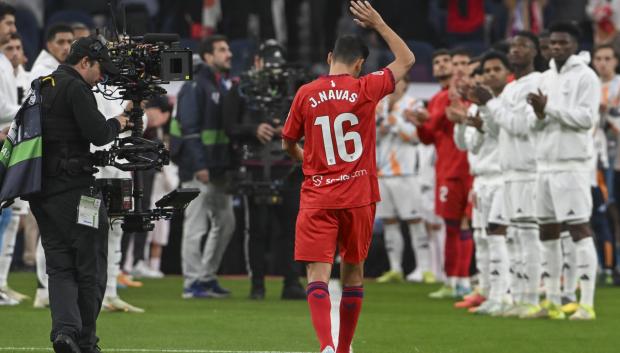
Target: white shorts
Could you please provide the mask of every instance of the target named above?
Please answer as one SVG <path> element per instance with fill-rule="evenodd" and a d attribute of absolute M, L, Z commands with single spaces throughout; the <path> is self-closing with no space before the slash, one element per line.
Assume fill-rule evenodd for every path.
<path fill-rule="evenodd" d="M 572 221 L 589 220 L 592 212 L 591 177 L 591 171 L 546 171 L 538 173 L 537 182 L 537 189 L 536 210 L 537 216 L 541 224 L 550 223 L 560 223 Z"/>
<path fill-rule="evenodd" d="M 509 179 L 505 181 L 504 192 L 504 201 L 505 213 L 510 221 L 537 220 L 536 203 L 537 194 L 536 191 L 536 179 L 523 179 L 511 180 Z"/>
<path fill-rule="evenodd" d="M 490 179 L 477 177 L 474 181 L 473 189 L 475 193 L 475 200 L 474 207 L 472 211 L 472 227 L 481 229 L 487 228 L 490 223 L 504 225 L 508 225 L 509 221 L 505 214 L 504 199 L 503 191 L 504 187 L 502 180 L 499 178 Z"/>
<path fill-rule="evenodd" d="M 170 230 L 170 220 L 158 220 L 153 222 L 155 226 L 153 231 L 149 231 L 147 237 L 147 243 L 154 243 L 158 244 L 162 246 L 167 246 L 168 242 Z"/>
<path fill-rule="evenodd" d="M 420 207 L 422 202 L 420 194 L 420 188 L 417 181 L 414 176 L 404 176 L 402 177 L 379 177 L 379 185 L 381 198 L 381 202 L 377 203 L 376 217 L 382 219 L 388 219 L 397 218 L 404 221 L 422 218 Z"/>
<path fill-rule="evenodd" d="M 428 185 L 420 185 L 421 203 L 421 208 L 422 217 L 427 223 L 439 225 L 439 224 L 443 224 L 443 219 L 435 213 L 435 190 L 434 186 Z"/>

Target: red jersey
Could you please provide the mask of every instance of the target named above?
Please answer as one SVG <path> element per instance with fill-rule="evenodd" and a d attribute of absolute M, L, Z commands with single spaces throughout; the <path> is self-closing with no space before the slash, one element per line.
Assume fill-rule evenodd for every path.
<path fill-rule="evenodd" d="M 454 142 L 454 123 L 448 120 L 446 114 L 446 109 L 450 104 L 450 100 L 448 94 L 448 89 L 443 89 L 433 97 L 428 104 L 429 120 L 421 126 L 417 127 L 418 136 L 421 142 L 425 144 L 434 144 L 437 152 L 436 171 L 436 178 L 439 180 L 469 178 L 469 167 L 467 159 L 467 153 L 458 149 Z"/>
<path fill-rule="evenodd" d="M 392 71 L 386 68 L 359 78 L 353 77 L 347 74 L 323 76 L 299 89 L 294 99 L 282 133 L 282 137 L 295 142 L 305 136 L 303 168 L 305 179 L 302 185 L 300 208 L 344 209 L 363 206 L 380 201 L 376 167 L 376 144 L 375 109 L 378 102 L 385 96 L 393 92 L 395 84 Z"/>

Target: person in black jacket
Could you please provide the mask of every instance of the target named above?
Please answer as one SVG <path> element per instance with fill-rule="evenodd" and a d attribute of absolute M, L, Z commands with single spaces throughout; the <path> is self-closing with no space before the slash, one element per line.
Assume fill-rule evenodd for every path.
<path fill-rule="evenodd" d="M 281 184 L 279 189 L 281 203 L 269 204 L 261 193 L 251 194 L 244 198 L 246 215 L 245 234 L 249 237 L 246 256 L 252 284 L 249 298 L 261 300 L 265 297 L 266 256 L 269 252 L 278 256 L 273 256 L 275 272 L 284 276 L 284 286 L 281 295 L 281 299 L 306 299 L 306 294 L 299 282 L 299 269 L 293 258 L 295 222 L 299 208 L 300 187 L 303 180 L 303 175 L 299 166 L 282 153 L 281 157 L 274 156 L 273 151 L 280 152 L 282 123 L 289 107 L 282 107 L 281 111 L 268 113 L 255 104 L 250 103 L 247 96 L 240 91 L 240 85 L 234 85 L 229 94 L 225 97 L 223 105 L 224 125 L 227 135 L 231 140 L 237 156 L 246 155 L 235 163 L 246 169 L 252 179 L 260 183 Z M 284 64 L 284 50 L 275 40 L 269 39 L 262 44 L 255 59 L 254 70 L 258 73 L 266 64 L 279 67 Z M 277 238 L 271 243 L 272 229 L 278 229 Z M 280 227 L 274 228 L 274 223 Z"/>
<path fill-rule="evenodd" d="M 45 79 L 41 90 L 42 102 L 43 177 L 41 192 L 29 198 L 31 208 L 40 229 L 49 279 L 50 305 L 52 317 L 51 338 L 55 352 L 84 353 L 98 353 L 96 330 L 96 321 L 100 311 L 106 283 L 108 221 L 106 209 L 101 203 L 102 195 L 95 185 L 94 172 L 90 157 L 90 143 L 100 146 L 111 142 L 128 124 L 128 117 L 121 116 L 108 120 L 99 112 L 92 89 L 106 72 L 114 74 L 118 71 L 111 61 L 106 47 L 97 38 L 87 37 L 74 42 L 66 62 Z"/>
<path fill-rule="evenodd" d="M 225 173 L 230 163 L 228 138 L 222 128 L 221 101 L 232 84 L 228 77 L 232 55 L 225 37 L 218 35 L 211 35 L 201 45 L 199 51 L 200 57 L 205 64 L 200 65 L 192 81 L 184 84 L 177 97 L 177 117 L 171 123 L 171 158 L 179 165 L 179 176 L 183 187 L 199 188 L 201 194 L 186 207 L 183 228 L 182 257 L 182 269 L 184 277 L 184 285 L 183 298 L 220 298 L 229 296 L 230 292 L 220 286 L 216 276 L 225 251 L 233 235 L 235 224 L 232 196 L 226 192 L 226 182 Z M 208 230 L 208 237 L 202 250 L 201 241 Z"/>

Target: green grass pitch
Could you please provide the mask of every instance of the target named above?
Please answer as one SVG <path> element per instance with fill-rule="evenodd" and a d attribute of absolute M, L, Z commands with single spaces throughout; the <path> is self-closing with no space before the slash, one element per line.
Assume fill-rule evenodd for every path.
<path fill-rule="evenodd" d="M 425 296 L 436 286 L 404 284 L 379 285 L 370 281 L 365 286 L 365 301 L 353 346 L 355 353 L 449 353 L 454 352 L 501 353 L 589 353 L 620 352 L 620 288 L 599 287 L 596 299 L 598 319 L 593 322 L 554 322 L 547 320 L 525 321 L 514 319 L 479 317 L 452 308 L 452 301 L 432 301 Z M 306 302 L 280 301 L 281 280 L 270 280 L 267 284 L 267 300 L 260 302 L 248 300 L 249 284 L 247 279 L 223 279 L 222 284 L 233 291 L 232 298 L 220 300 L 182 300 L 180 296 L 182 287 L 181 277 L 169 277 L 162 280 L 146 280 L 144 288 L 119 290 L 122 298 L 147 310 L 146 314 L 102 313 L 97 323 L 103 351 L 124 352 L 120 349 L 144 349 L 150 352 L 178 350 L 188 352 L 192 350 L 242 352 L 255 351 L 298 352 L 318 352 L 318 346 L 311 325 Z M 0 307 L 0 352 L 11 351 L 9 347 L 50 347 L 49 338 L 50 317 L 49 311 L 31 309 L 32 302 L 28 301 L 16 307 Z M 35 292 L 35 278 L 33 274 L 16 273 L 10 275 L 10 285 L 15 289 L 30 295 Z"/>

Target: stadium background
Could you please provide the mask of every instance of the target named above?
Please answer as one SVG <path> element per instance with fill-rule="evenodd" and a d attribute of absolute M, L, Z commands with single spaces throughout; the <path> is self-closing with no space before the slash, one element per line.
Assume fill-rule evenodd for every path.
<path fill-rule="evenodd" d="M 620 315 L 617 289 L 607 288 L 599 291 L 597 301 L 602 309 L 598 322 L 582 325 L 475 318 L 453 311 L 446 302 L 432 303 L 426 299 L 427 288 L 392 284 L 382 288 L 370 283 L 368 309 L 359 332 L 366 342 L 359 352 L 542 352 L 616 352 L 620 340 L 617 335 Z M 325 57 L 337 34 L 354 31 L 365 37 L 372 50 L 364 71 L 371 71 L 390 62 L 390 53 L 375 34 L 355 28 L 346 9 L 347 1 L 335 0 L 151 0 L 126 0 L 128 33 L 172 32 L 181 34 L 183 45 L 194 49 L 201 38 L 214 32 L 228 35 L 233 53 L 233 73 L 237 74 L 249 68 L 258 45 L 263 39 L 274 38 L 286 43 L 289 59 L 307 65 L 316 74 L 326 73 Z M 146 348 L 179 347 L 230 351 L 234 349 L 313 350 L 314 345 L 304 303 L 282 303 L 276 298 L 278 282 L 269 282 L 269 295 L 265 305 L 250 303 L 245 299 L 248 284 L 244 281 L 225 280 L 225 284 L 240 295 L 228 301 L 191 303 L 179 301 L 179 280 L 173 278 L 162 281 L 147 281 L 145 288 L 122 293 L 129 300 L 143 303 L 151 316 L 133 316 L 103 315 L 99 325 L 107 346 Z M 428 98 L 438 89 L 431 76 L 431 54 L 435 48 L 463 46 L 476 55 L 491 47 L 501 47 L 506 36 L 515 30 L 523 28 L 539 31 L 554 20 L 570 20 L 578 22 L 584 34 L 581 49 L 592 49 L 595 24 L 586 10 L 588 0 L 530 0 L 520 1 L 486 0 L 374 0 L 373 4 L 392 27 L 406 40 L 418 59 L 410 77 L 420 98 Z M 99 27 L 109 22 L 107 0 L 10 0 L 18 9 L 16 20 L 30 66 L 42 47 L 44 29 L 54 22 L 82 22 L 91 27 Z M 49 314 L 22 306 L 0 311 L 0 351 L 20 351 L 9 347 L 45 346 Z M 170 243 L 164 251 L 162 269 L 166 273 L 180 273 L 180 219 L 175 219 L 172 224 Z M 238 232 L 229 247 L 221 270 L 223 274 L 245 274 L 243 257 L 243 236 Z M 376 236 L 369 261 L 369 275 L 378 275 L 388 267 L 380 236 Z M 11 280 L 16 288 L 30 293 L 34 278 L 29 274 L 18 274 Z M 449 24 L 454 8 L 465 7 L 470 16 L 461 27 Z M 540 17 L 528 20 L 523 17 L 522 4 L 529 6 L 529 17 L 538 7 Z M 405 272 L 413 267 L 413 259 L 410 251 L 405 258 Z M 271 272 L 277 275 L 277 258 L 271 261 Z M 179 85 L 167 87 L 172 98 L 178 90 Z M 620 48 L 620 36 L 614 42 Z"/>

